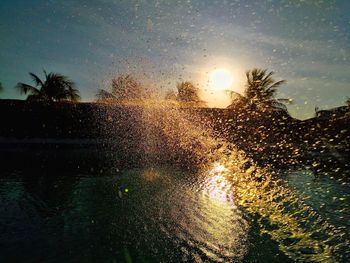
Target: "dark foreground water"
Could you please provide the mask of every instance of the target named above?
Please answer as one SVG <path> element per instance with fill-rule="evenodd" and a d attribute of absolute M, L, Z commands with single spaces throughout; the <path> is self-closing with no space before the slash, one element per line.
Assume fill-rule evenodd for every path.
<path fill-rule="evenodd" d="M 60 155 L 50 156 L 50 151 L 36 155 L 16 154 L 2 163 L 4 167 L 0 181 L 0 262 L 184 262 L 294 262 L 280 251 L 277 244 L 266 234 L 262 234 L 254 217 L 245 213 L 236 204 L 230 183 L 223 178 L 204 173 L 200 174 L 165 165 L 146 165 L 139 168 L 115 166 L 112 159 L 99 167 L 71 159 L 74 155 L 76 159 L 91 160 L 99 157 L 85 152 L 64 152 Z M 311 172 L 306 170 L 298 170 L 286 173 L 290 187 L 302 195 L 308 196 L 305 201 L 335 226 L 350 228 L 349 184 L 326 178 L 315 178 Z M 345 230 L 347 235 L 349 239 L 349 230 Z"/>

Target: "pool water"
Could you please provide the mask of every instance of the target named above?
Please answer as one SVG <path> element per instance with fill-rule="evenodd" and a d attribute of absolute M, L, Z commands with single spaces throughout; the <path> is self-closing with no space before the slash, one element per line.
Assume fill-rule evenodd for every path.
<path fill-rule="evenodd" d="M 68 163 L 67 159 L 61 159 L 61 165 L 55 165 L 60 158 L 56 156 L 54 162 L 40 162 L 37 166 L 28 164 L 28 159 L 17 160 L 17 166 L 12 162 L 3 163 L 4 167 L 0 183 L 0 262 L 7 262 L 170 262 L 294 262 L 279 249 L 279 244 L 270 238 L 268 234 L 262 232 L 255 215 L 250 215 L 237 205 L 234 195 L 234 189 L 226 179 L 201 172 L 185 170 L 178 167 L 147 165 L 140 167 L 115 167 L 112 161 L 103 169 L 89 169 L 72 161 Z M 304 170 L 284 172 L 290 188 L 308 197 L 306 201 L 333 224 L 349 229 L 349 184 L 329 179 L 315 178 L 312 173 Z M 341 261 L 346 262 L 348 254 L 344 253 L 343 257 L 338 257 Z M 349 241 L 349 230 L 345 230 L 346 237 Z"/>

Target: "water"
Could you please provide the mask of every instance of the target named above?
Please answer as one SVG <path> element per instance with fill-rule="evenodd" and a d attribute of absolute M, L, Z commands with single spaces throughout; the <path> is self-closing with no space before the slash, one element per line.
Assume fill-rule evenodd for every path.
<path fill-rule="evenodd" d="M 184 262 L 286 262 L 294 260 L 284 252 L 283 247 L 273 237 L 273 230 L 269 233 L 261 224 L 259 216 L 251 214 L 238 203 L 233 185 L 223 174 L 226 168 L 216 163 L 209 169 L 191 171 L 172 166 L 148 166 L 136 168 L 126 168 L 102 165 L 105 171 L 93 171 L 85 164 L 75 165 L 86 157 L 81 152 L 65 150 L 61 155 L 53 155 L 54 151 L 50 150 L 55 160 L 51 162 L 41 162 L 40 167 L 26 165 L 25 158 L 17 160 L 18 164 L 15 169 L 6 169 L 13 166 L 13 160 L 4 165 L 4 172 L 0 182 L 0 226 L 1 262 L 25 261 L 34 262 L 42 261 L 49 262 Z M 345 238 L 349 240 L 349 186 L 338 181 L 322 178 L 316 179 L 311 173 L 304 170 L 285 171 L 290 189 L 308 197 L 306 202 L 316 210 L 329 223 L 339 228 L 344 227 Z M 52 167 L 52 163 L 68 163 L 69 158 L 76 168 L 64 165 Z M 37 160 L 48 155 L 47 151 L 37 155 Z M 338 260 L 346 262 L 346 258 L 341 258 L 338 254 Z M 84 154 L 91 156 L 91 151 Z"/>
<path fill-rule="evenodd" d="M 170 262 L 201 258 L 215 261 L 233 259 L 239 260 L 246 254 L 248 224 L 242 213 L 235 205 L 226 182 L 218 182 L 206 177 L 200 179 L 169 168 L 147 168 L 127 170 L 113 175 L 92 176 L 78 175 L 73 177 L 55 174 L 31 176 L 27 173 L 2 179 L 0 188 L 1 204 L 1 239 L 3 260 L 9 261 L 31 259 L 35 261 L 54 261 L 59 262 L 68 260 L 109 262 L 114 261 L 165 261 Z"/>
<path fill-rule="evenodd" d="M 349 212 L 349 183 L 334 180 L 329 173 L 319 174 L 316 178 L 305 164 L 291 170 L 286 162 L 284 170 L 274 170 L 268 165 L 258 164 L 237 146 L 218 135 L 207 120 L 194 112 L 161 107 L 144 107 L 135 112 L 135 121 L 100 128 L 106 129 L 112 144 L 89 146 L 57 145 L 49 143 L 43 147 L 36 145 L 11 145 L 0 151 L 2 173 L 0 191 L 1 256 L 3 261 L 100 262 L 339 262 L 349 262 L 350 257 Z"/>

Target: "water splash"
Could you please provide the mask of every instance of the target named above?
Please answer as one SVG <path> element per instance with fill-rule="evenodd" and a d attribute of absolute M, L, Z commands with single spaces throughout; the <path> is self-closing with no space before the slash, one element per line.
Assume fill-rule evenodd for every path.
<path fill-rule="evenodd" d="M 288 188 L 284 180 L 273 175 L 268 168 L 260 167 L 256 164 L 242 151 L 238 150 L 236 146 L 214 135 L 209 123 L 193 110 L 186 111 L 176 108 L 159 107 L 156 109 L 146 109 L 147 115 L 145 119 L 145 124 L 161 129 L 167 145 L 173 154 L 180 153 L 193 161 L 189 165 L 197 164 L 200 168 L 199 174 L 204 173 L 211 174 L 210 180 L 206 182 L 207 195 L 218 201 L 226 200 L 227 187 L 232 188 L 233 197 L 237 205 L 243 208 L 252 216 L 258 216 L 258 221 L 262 232 L 267 234 L 278 243 L 280 249 L 293 260 L 302 261 L 331 262 L 349 258 L 349 255 L 343 254 L 349 244 L 349 240 L 345 235 L 344 229 L 334 226 L 316 212 L 313 208 L 306 204 L 305 199 Z"/>
<path fill-rule="evenodd" d="M 185 163 L 189 169 L 196 166 L 199 170 L 198 176 L 209 175 L 209 179 L 205 182 L 206 196 L 210 197 L 211 202 L 218 203 L 233 199 L 235 204 L 242 208 L 252 217 L 257 217 L 262 233 L 268 234 L 273 240 L 277 242 L 280 249 L 293 260 L 300 261 L 328 262 L 341 261 L 349 257 L 348 247 L 350 243 L 345 230 L 330 223 L 305 202 L 305 198 L 299 195 L 289 188 L 283 178 L 279 177 L 267 168 L 259 166 L 235 145 L 217 136 L 211 127 L 211 123 L 194 109 L 184 109 L 158 104 L 157 107 L 143 107 L 142 114 L 142 129 L 145 140 L 141 144 L 144 152 L 153 156 L 152 160 L 156 161 L 170 155 L 181 164 Z M 227 199 L 228 188 L 232 195 Z M 215 209 L 211 207 L 211 213 L 215 213 Z"/>

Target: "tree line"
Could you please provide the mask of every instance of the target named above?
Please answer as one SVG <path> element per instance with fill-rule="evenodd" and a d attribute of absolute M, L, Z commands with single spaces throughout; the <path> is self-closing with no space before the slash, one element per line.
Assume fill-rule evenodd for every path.
<path fill-rule="evenodd" d="M 228 89 L 227 93 L 231 98 L 231 103 L 228 108 L 239 112 L 248 113 L 256 113 L 277 112 L 283 114 L 288 114 L 287 105 L 294 101 L 288 98 L 276 98 L 276 93 L 281 86 L 286 83 L 286 80 L 275 81 L 273 77 L 274 72 L 263 69 L 255 68 L 246 72 L 246 83 L 244 92 L 241 94 Z M 66 76 L 61 74 L 52 72 L 48 73 L 44 70 L 44 79 L 40 79 L 37 75 L 31 72 L 29 74 L 34 85 L 27 84 L 20 82 L 16 85 L 16 89 L 22 94 L 27 95 L 26 101 L 52 102 L 68 101 L 77 102 L 81 99 L 79 90 L 76 88 L 76 84 Z M 145 87 L 130 74 L 124 74 L 112 79 L 109 89 L 98 89 L 96 96 L 96 102 L 144 101 L 154 98 L 153 91 Z M 163 98 L 164 100 L 176 102 L 199 107 L 205 107 L 205 102 L 200 98 L 199 89 L 190 81 L 183 81 L 176 84 L 176 91 L 172 90 L 168 90 Z M 0 92 L 4 90 L 0 82 Z M 346 102 L 350 107 L 350 98 Z"/>

